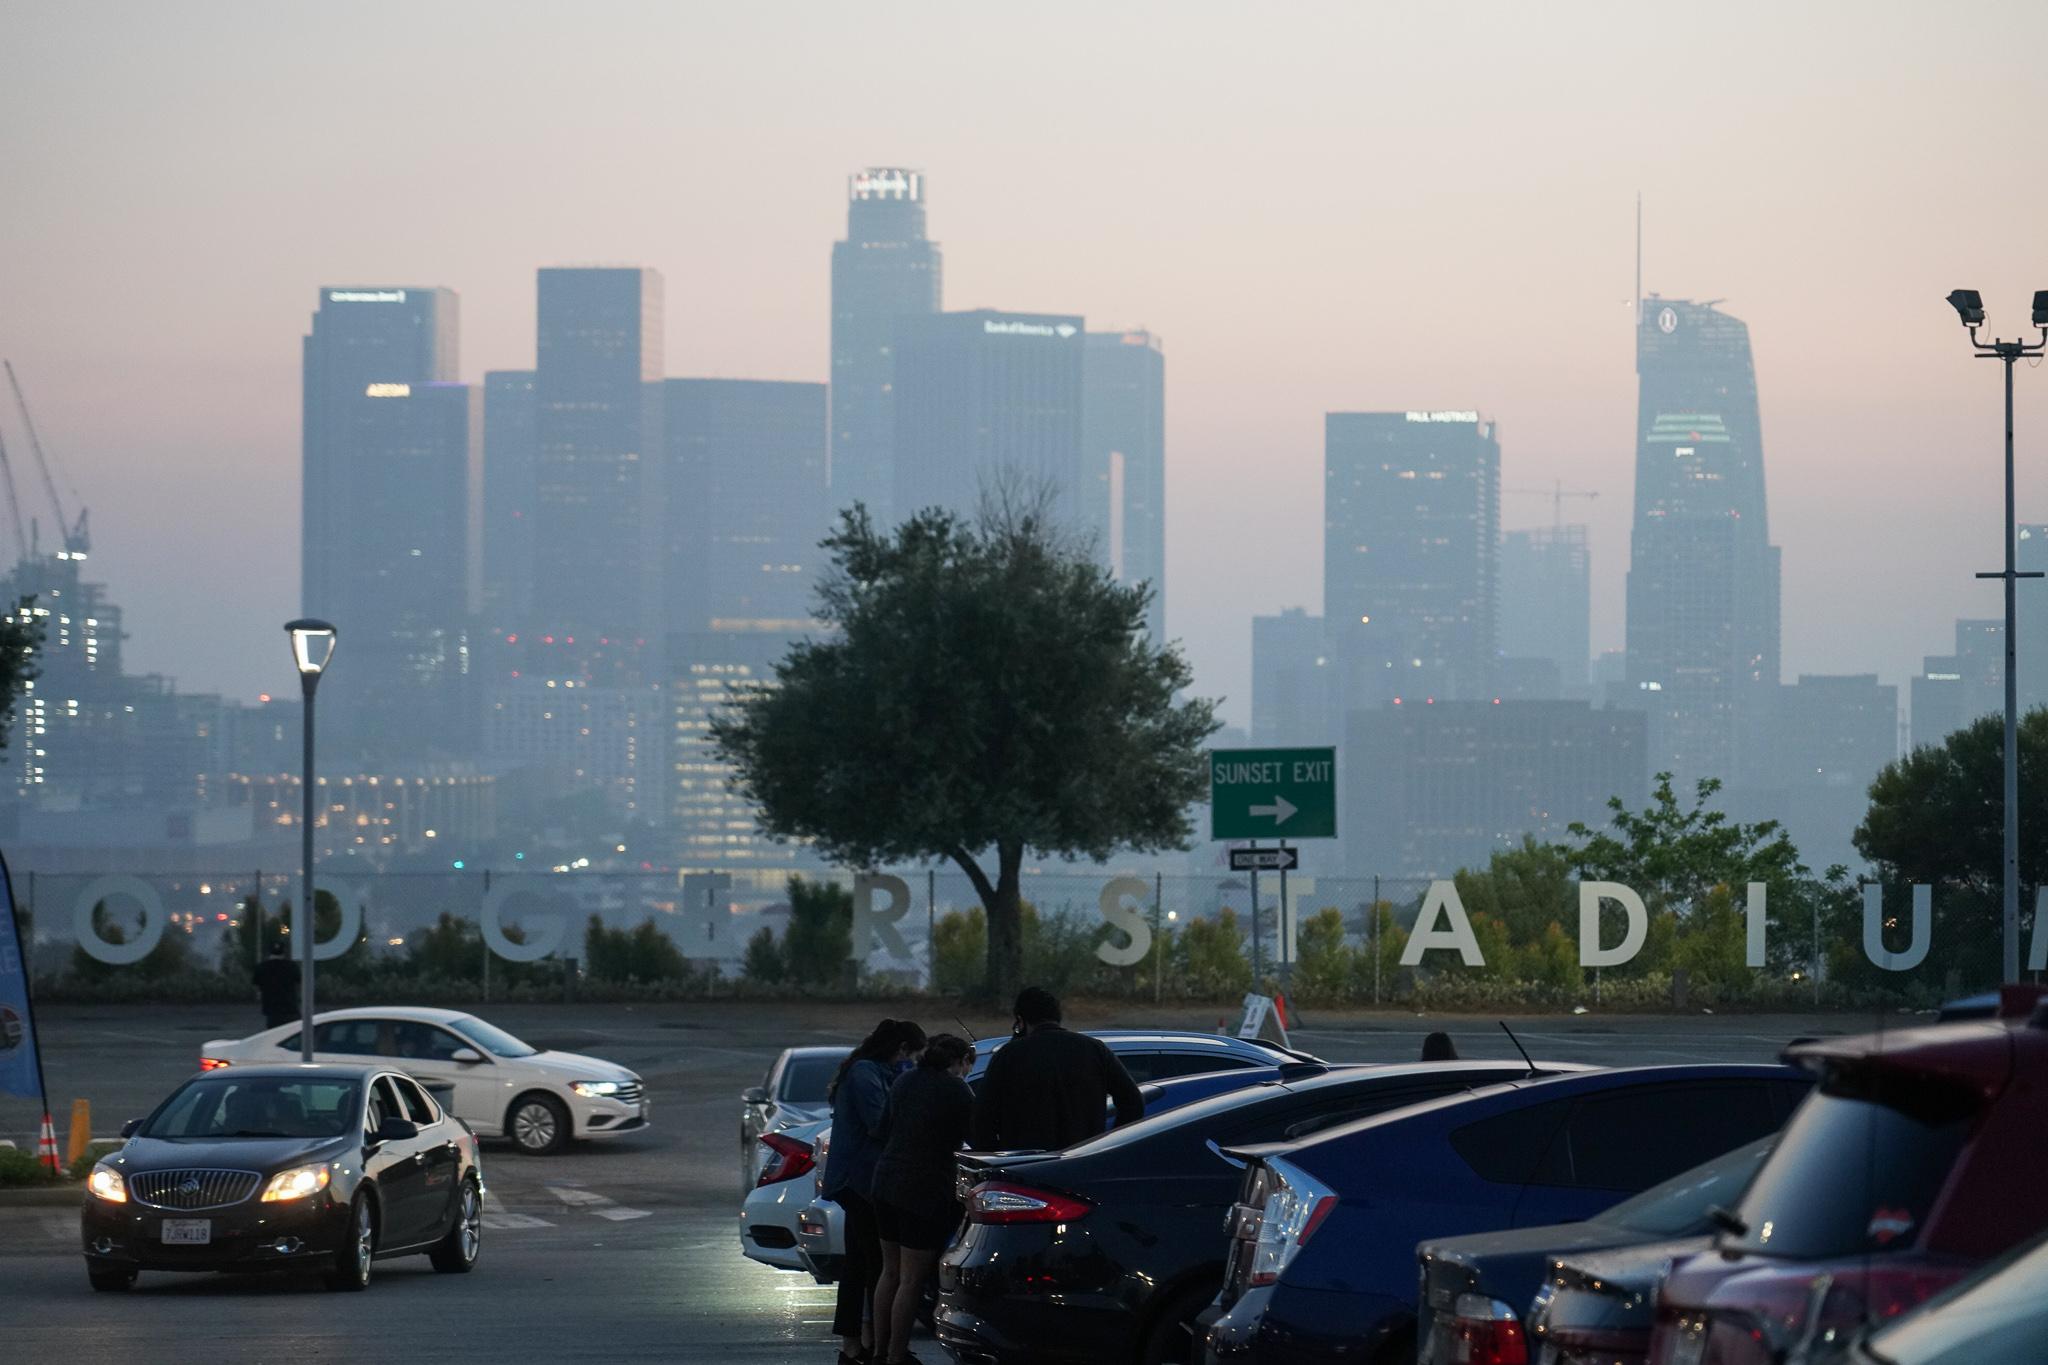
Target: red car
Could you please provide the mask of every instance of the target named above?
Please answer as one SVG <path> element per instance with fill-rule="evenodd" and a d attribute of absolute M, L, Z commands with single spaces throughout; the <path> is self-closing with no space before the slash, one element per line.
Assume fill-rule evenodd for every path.
<path fill-rule="evenodd" d="M 1821 1079 L 1734 1210 L 1717 1216 L 1723 1228 L 1714 1250 L 1678 1263 L 1661 1288 L 1650 1354 L 1652 1365 L 1805 1365 L 1839 1356 L 1862 1329 L 1908 1311 L 1985 1262 L 2048 1228 L 2048 1182 L 2040 1178 L 2042 1134 L 2048 1131 L 2048 1010 L 2037 987 L 2007 987 L 1999 1018 L 1805 1043 L 1787 1050 L 1786 1060 L 1817 1070 Z"/>

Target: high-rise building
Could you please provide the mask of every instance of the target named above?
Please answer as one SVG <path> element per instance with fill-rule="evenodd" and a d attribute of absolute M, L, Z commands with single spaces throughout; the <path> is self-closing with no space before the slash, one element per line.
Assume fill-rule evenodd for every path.
<path fill-rule="evenodd" d="M 1349 713 L 1339 808 L 1348 866 L 1354 876 L 1441 877 L 1485 865 L 1492 852 L 1517 846 L 1526 834 L 1547 842 L 1562 839 L 1573 821 L 1604 826 L 1610 797 L 1639 808 L 1647 790 L 1645 717 L 1637 712 L 1593 708 L 1582 701 L 1404 701 Z"/>
<path fill-rule="evenodd" d="M 1911 679 L 1909 689 L 1911 743 L 1915 748 L 1941 744 L 1948 736 L 1984 715 L 2003 713 L 2004 627 L 2002 619 L 1962 619 L 1955 621 L 1955 652 L 1947 656 L 1924 656 L 1922 673 Z"/>
<path fill-rule="evenodd" d="M 941 308 L 941 249 L 926 237 L 925 184 L 921 171 L 873 167 L 849 178 L 847 238 L 833 245 L 832 274 L 830 480 L 835 510 L 862 501 L 880 526 L 889 526 L 898 512 L 894 505 L 894 328 L 899 317 L 934 314 Z"/>
<path fill-rule="evenodd" d="M 669 464 L 664 476 L 672 491 L 666 529 L 668 624 L 670 632 L 744 631 L 788 634 L 809 628 L 823 552 L 819 547 L 831 524 L 827 484 L 827 389 L 822 384 L 720 379 L 670 379 L 665 382 L 664 440 Z"/>
<path fill-rule="evenodd" d="M 483 472 L 481 550 L 481 608 L 485 630 L 499 633 L 526 628 L 532 622 L 538 451 L 535 426 L 535 375 L 533 371 L 494 371 L 485 373 L 483 389 Z"/>
<path fill-rule="evenodd" d="M 662 280 L 655 270 L 632 268 L 550 268 L 539 271 L 538 342 L 535 381 L 536 487 L 532 632 L 556 642 L 547 673 L 627 686 L 658 679 L 663 561 L 660 545 L 664 511 L 660 426 L 663 319 Z"/>
<path fill-rule="evenodd" d="M 341 762 L 375 767 L 401 756 L 463 757 L 474 751 L 469 716 L 470 481 L 475 423 L 470 389 L 453 381 L 456 352 L 456 297 L 446 289 L 331 288 L 324 290 L 304 347 L 304 612 L 334 622 L 348 643 L 344 662 L 350 681 L 322 708 L 326 743 Z"/>
<path fill-rule="evenodd" d="M 1051 494 L 1056 515 L 1072 530 L 1086 529 L 1082 508 L 1083 318 L 977 310 L 898 319 L 895 347 L 895 506 L 900 517 L 932 505 L 972 517 L 986 493 Z"/>
<path fill-rule="evenodd" d="M 1323 619 L 1297 607 L 1287 609 L 1277 616 L 1254 616 L 1252 624 L 1252 711 L 1251 742 L 1258 746 L 1321 746 L 1334 742 L 1329 725 L 1329 674 Z"/>
<path fill-rule="evenodd" d="M 1399 698 L 1490 699 L 1496 636 L 1500 449 L 1493 425 L 1471 410 L 1433 411 L 1331 413 L 1326 415 L 1324 597 L 1328 649 L 1337 672 L 1332 725 L 1341 729 L 1343 713 Z"/>
<path fill-rule="evenodd" d="M 1164 523 L 1165 461 L 1164 424 L 1164 360 L 1160 339 L 1144 329 L 1086 333 L 1084 350 L 1083 463 L 1081 495 L 1089 534 L 1112 572 L 1123 582 L 1150 582 L 1153 592 L 1147 627 L 1155 645 L 1165 640 Z"/>
<path fill-rule="evenodd" d="M 1779 678 L 1779 550 L 1768 541 L 1762 441 L 1753 363 L 1746 324 L 1706 304 L 1650 296 L 1643 302 L 1637 332 L 1639 404 L 1634 513 L 1627 591 L 1628 682 L 1633 701 L 1649 714 L 1653 771 L 1672 771 L 1682 788 L 1701 778 L 1718 778 L 1739 789 L 1766 746 Z"/>
<path fill-rule="evenodd" d="M 1838 863 L 1852 867 L 1862 862 L 1853 845 L 1853 834 L 1869 809 L 1869 785 L 1898 754 L 1898 689 L 1870 675 L 1801 675 L 1795 684 L 1779 687 L 1766 757 L 1731 807 L 1738 819 L 1778 819 L 1809 866 L 1819 871 Z"/>
<path fill-rule="evenodd" d="M 1499 646 L 1503 659 L 1544 660 L 1554 664 L 1561 696 L 1585 695 L 1590 657 L 1590 563 L 1585 526 L 1571 525 L 1504 532 L 1502 540 L 1499 581 Z"/>

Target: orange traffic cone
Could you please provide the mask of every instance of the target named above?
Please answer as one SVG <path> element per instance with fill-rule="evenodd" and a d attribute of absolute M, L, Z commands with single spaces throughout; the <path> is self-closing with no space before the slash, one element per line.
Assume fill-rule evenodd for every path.
<path fill-rule="evenodd" d="M 41 1127 L 37 1146 L 37 1159 L 40 1164 L 45 1164 L 54 1174 L 60 1170 L 55 1134 L 51 1117 L 46 1111 L 42 1117 Z"/>

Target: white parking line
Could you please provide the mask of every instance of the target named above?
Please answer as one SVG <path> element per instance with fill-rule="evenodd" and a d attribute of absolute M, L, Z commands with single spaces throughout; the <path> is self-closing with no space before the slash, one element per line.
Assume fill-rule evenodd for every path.
<path fill-rule="evenodd" d="M 481 1214 L 480 1221 L 484 1227 L 496 1230 L 505 1230 L 556 1226 L 552 1222 L 532 1215 L 506 1212 Z"/>
<path fill-rule="evenodd" d="M 562 1204 L 570 1206 L 594 1206 L 607 1205 L 615 1202 L 605 1196 L 590 1190 L 551 1185 L 546 1187 L 548 1193 L 555 1197 Z"/>
<path fill-rule="evenodd" d="M 591 1208 L 587 1211 L 599 1217 L 614 1221 L 625 1221 L 652 1216 L 650 1211 L 617 1206 Z"/>

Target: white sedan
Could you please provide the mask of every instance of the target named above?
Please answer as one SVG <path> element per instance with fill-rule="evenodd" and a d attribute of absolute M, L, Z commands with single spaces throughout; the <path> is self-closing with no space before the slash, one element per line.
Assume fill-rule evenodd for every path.
<path fill-rule="evenodd" d="M 616 1064 L 572 1053 L 539 1050 L 475 1016 L 452 1010 L 409 1007 L 368 1007 L 316 1014 L 314 1061 L 341 1064 L 374 1056 L 406 1071 L 438 1093 L 444 1105 L 482 1137 L 508 1137 L 521 1152 L 537 1156 L 559 1152 L 572 1140 L 606 1138 L 648 1126 L 649 1110 L 640 1076 Z M 301 1054 L 300 1026 L 295 1022 L 236 1040 L 214 1040 L 201 1046 L 200 1069 L 294 1060 Z"/>

